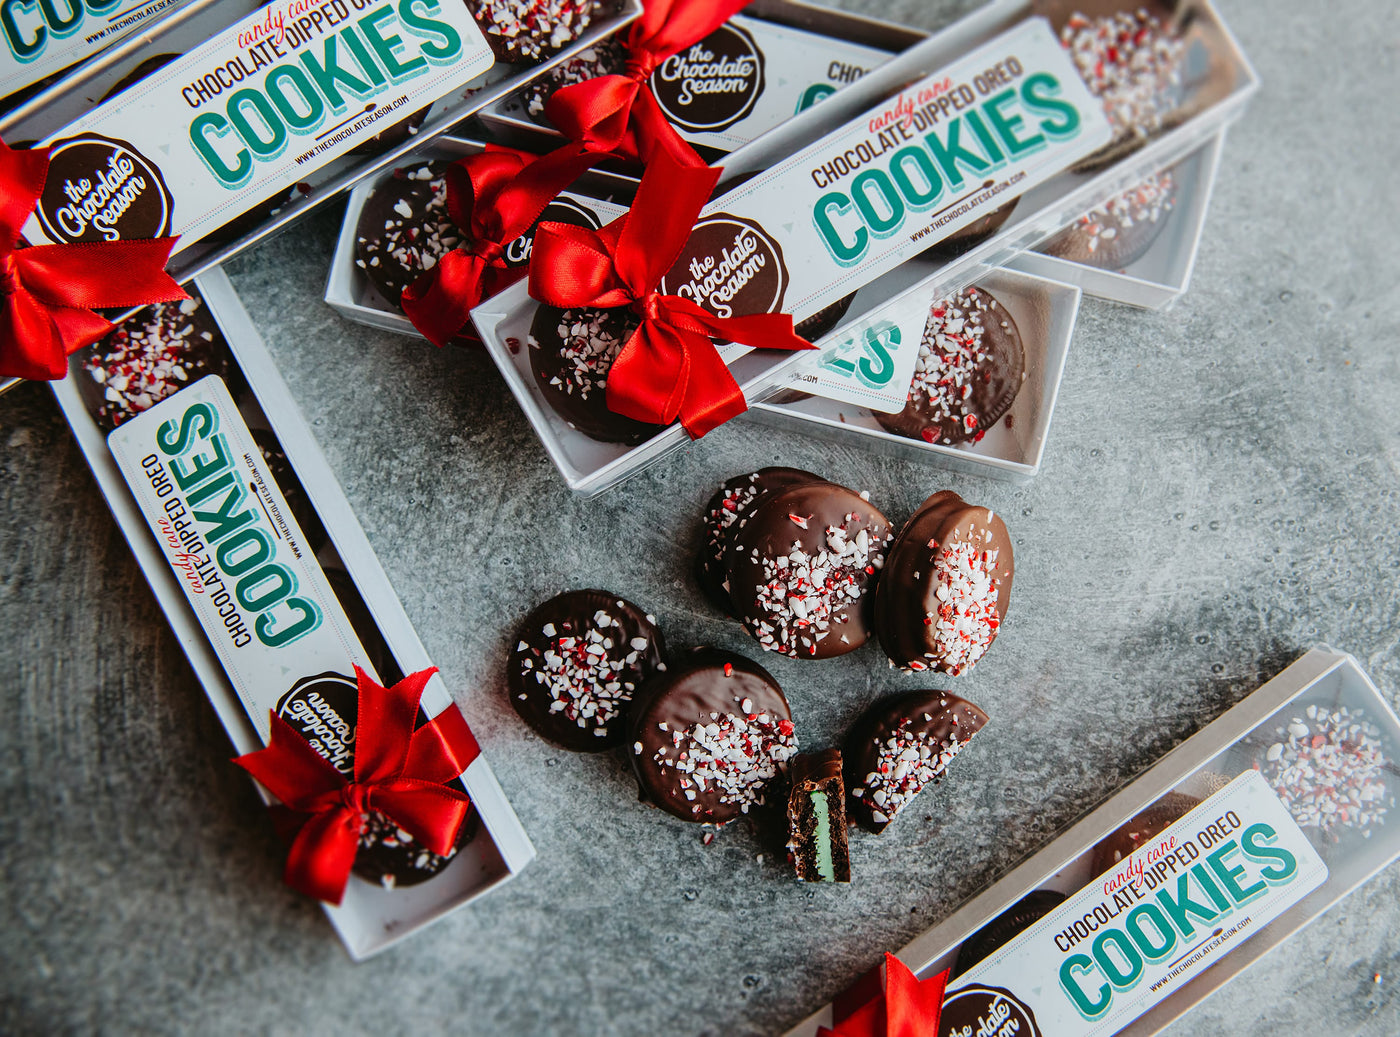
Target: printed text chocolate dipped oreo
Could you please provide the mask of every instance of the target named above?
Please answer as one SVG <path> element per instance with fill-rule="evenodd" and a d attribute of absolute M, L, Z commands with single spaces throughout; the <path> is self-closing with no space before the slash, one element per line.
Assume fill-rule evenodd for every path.
<path fill-rule="evenodd" d="M 884 573 L 875 592 L 875 629 L 882 645 L 895 665 L 914 670 L 932 670 L 958 675 L 969 671 L 982 657 L 998 633 L 1008 607 L 1014 568 L 1012 545 L 1004 521 L 989 509 L 970 505 L 953 491 L 940 491 L 926 501 L 904 527 L 889 550 Z"/>
<path fill-rule="evenodd" d="M 55 142 L 50 149 L 50 170 L 35 212 L 45 234 L 58 244 L 158 238 L 171 234 L 174 202 L 159 167 L 129 143 L 89 132 Z"/>
<path fill-rule="evenodd" d="M 507 665 L 507 686 L 512 706 L 531 728 L 550 741 L 574 751 L 599 751 L 622 743 L 626 736 L 626 714 L 639 685 L 665 669 L 664 644 L 654 619 L 632 603 L 602 590 L 579 590 L 558 595 L 535 608 L 520 625 Z"/>
<path fill-rule="evenodd" d="M 724 824 L 763 804 L 767 789 L 798 750 L 789 706 L 777 682 L 761 667 L 740 655 L 703 647 L 672 661 L 670 669 L 648 680 L 634 701 L 629 728 L 630 754 L 642 797 L 683 820 Z"/>
<path fill-rule="evenodd" d="M 698 583 L 708 599 L 724 612 L 734 615 L 734 607 L 729 594 L 728 554 L 733 535 L 746 524 L 754 503 L 764 495 L 776 489 L 812 481 L 821 481 L 820 476 L 801 470 L 782 467 L 772 467 L 726 480 L 718 489 L 707 504 L 702 518 L 703 542 L 696 558 L 694 570 Z"/>
<path fill-rule="evenodd" d="M 822 479 L 775 489 L 754 503 L 747 521 L 733 535 L 728 555 L 729 593 L 739 620 L 764 649 L 804 660 L 833 657 L 859 648 L 870 636 L 872 611 L 869 591 L 883 565 L 892 534 L 889 520 L 862 495 Z"/>
<path fill-rule="evenodd" d="M 748 116 L 764 89 L 764 56 L 751 34 L 739 26 L 730 23 L 722 25 L 703 40 L 663 61 L 651 77 L 650 84 L 658 103 L 670 122 L 679 128 L 693 132 L 715 132 L 728 128 Z"/>
<path fill-rule="evenodd" d="M 876 832 L 882 831 L 928 784 L 938 781 L 949 763 L 989 719 L 977 706 L 951 693 L 939 691 L 914 691 L 886 697 L 873 705 L 855 724 L 843 749 L 849 812 L 860 824 Z"/>
<path fill-rule="evenodd" d="M 720 318 L 757 314 L 782 312 L 789 276 L 780 245 L 755 222 L 718 211 L 697 223 L 673 267 L 662 279 L 658 288 L 660 294 L 676 295 L 688 299 Z"/>
<path fill-rule="evenodd" d="M 330 672 L 302 679 L 278 702 L 276 712 L 347 779 L 353 776 L 359 698 L 356 679 L 342 674 Z M 475 808 L 463 822 L 453 854 L 438 855 L 425 848 L 378 810 L 369 812 L 367 823 L 362 831 L 353 869 L 357 876 L 388 888 L 416 885 L 437 875 L 450 864 L 457 851 L 474 837 L 479 826 Z M 419 710 L 416 727 L 427 722 L 427 717 Z"/>
<path fill-rule="evenodd" d="M 873 412 L 883 428 L 907 438 L 948 445 L 978 440 L 1010 410 L 1025 378 L 1024 350 L 1018 329 L 1010 315 L 984 288 L 970 287 L 938 302 L 930 309 L 905 407 L 897 413 Z"/>
<path fill-rule="evenodd" d="M 608 374 L 613 362 L 639 322 L 630 308 L 565 310 L 541 304 L 535 313 L 528 342 L 532 373 L 544 399 L 568 425 L 589 437 L 604 442 L 639 444 L 658 432 L 659 426 L 639 422 L 616 413 L 608 408 L 606 388 Z"/>

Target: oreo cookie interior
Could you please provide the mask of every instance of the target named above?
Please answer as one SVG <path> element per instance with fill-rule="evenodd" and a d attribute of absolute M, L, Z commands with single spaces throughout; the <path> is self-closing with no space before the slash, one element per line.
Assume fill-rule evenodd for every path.
<path fill-rule="evenodd" d="M 330 672 L 302 679 L 279 701 L 276 711 L 346 778 L 353 777 L 355 734 L 358 711 L 358 690 L 354 677 Z M 421 884 L 445 869 L 458 851 L 475 837 L 480 825 L 474 806 L 463 821 L 452 855 L 439 856 L 416 842 L 383 814 L 374 812 L 362 833 L 353 871 L 362 878 L 389 888 Z M 415 727 L 420 727 L 429 720 L 420 708 Z M 466 791 L 459 779 L 450 786 Z"/>
<path fill-rule="evenodd" d="M 666 670 L 664 641 L 654 619 L 633 603 L 603 590 L 580 590 L 563 593 L 539 605 L 520 623 L 507 666 L 506 684 L 512 706 L 533 730 L 550 741 L 573 751 L 596 752 L 621 744 L 626 739 L 626 715 L 638 687 L 656 673 Z"/>
<path fill-rule="evenodd" d="M 1025 379 L 1025 352 L 1018 328 L 1006 309 L 985 289 L 973 286 L 934 304 L 929 313 L 905 407 L 898 413 L 873 412 L 876 419 L 886 430 L 906 438 L 947 445 L 979 440 L 1012 407 Z"/>
<path fill-rule="evenodd" d="M 534 316 L 528 342 L 532 374 L 545 400 L 568 425 L 590 438 L 604 442 L 636 445 L 654 436 L 663 427 L 636 421 L 609 410 L 605 384 L 612 364 L 638 323 L 629 308 L 564 310 L 540 304 Z"/>
<path fill-rule="evenodd" d="M 959 947 L 950 979 L 961 976 L 1068 899 L 1064 894 L 1050 890 L 1034 890 L 966 939 Z"/>

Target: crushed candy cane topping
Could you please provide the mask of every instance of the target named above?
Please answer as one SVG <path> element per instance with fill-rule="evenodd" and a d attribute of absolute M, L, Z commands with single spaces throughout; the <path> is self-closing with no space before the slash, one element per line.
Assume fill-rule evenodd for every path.
<path fill-rule="evenodd" d="M 550 386 L 564 393 L 587 401 L 593 393 L 605 391 L 608 372 L 626 340 L 612 333 L 616 322 L 609 319 L 607 310 L 592 309 L 579 311 L 567 310 L 560 315 L 557 331 L 560 341 L 558 353 L 565 363 L 562 370 L 548 379 Z M 541 349 L 539 341 L 532 336 L 528 340 L 531 348 Z"/>
<path fill-rule="evenodd" d="M 765 787 L 798 751 L 793 722 L 764 710 L 759 712 L 710 713 L 683 731 L 670 731 L 671 744 L 659 747 L 652 759 L 657 766 L 673 768 L 678 772 L 677 784 L 687 800 L 692 801 L 692 813 L 699 817 L 702 807 L 696 800 L 698 795 L 716 795 L 721 803 L 738 805 L 742 813 L 747 813 L 751 806 L 763 804 Z"/>
<path fill-rule="evenodd" d="M 1111 199 L 1080 217 L 1076 224 L 1077 231 L 1088 236 L 1088 251 L 1097 252 L 1100 241 L 1109 241 L 1117 237 L 1120 232 L 1143 223 L 1156 223 L 1173 210 L 1175 202 L 1175 184 L 1172 172 L 1168 170 L 1159 174 L 1155 174 L 1137 186 Z"/>
<path fill-rule="evenodd" d="M 457 853 L 457 847 L 453 847 L 447 855 L 438 855 L 415 841 L 412 835 L 380 811 L 373 810 L 364 816 L 358 843 L 360 849 L 365 850 L 379 846 L 394 849 L 402 848 L 408 857 L 407 865 L 416 870 L 432 874 L 438 872 Z M 394 873 L 387 871 L 381 875 L 380 881 L 385 888 L 393 889 L 396 884 Z"/>
<path fill-rule="evenodd" d="M 945 544 L 936 556 L 933 568 L 933 597 L 937 604 L 936 610 L 926 613 L 926 623 L 932 627 L 932 650 L 924 654 L 951 675 L 959 675 L 969 670 L 979 661 L 996 636 L 1001 620 L 998 610 L 998 593 L 1000 578 L 996 575 L 999 550 L 985 546 L 994 538 L 991 530 L 974 530 L 972 540 L 955 539 Z"/>
<path fill-rule="evenodd" d="M 1363 713 L 1342 706 L 1332 710 L 1310 704 L 1302 717 L 1293 717 L 1287 725 L 1276 730 L 1276 741 L 1268 747 L 1262 767 L 1256 764 L 1300 826 L 1316 828 L 1335 841 L 1340 827 L 1355 827 L 1367 839 L 1375 827 L 1383 823 L 1395 797 L 1388 790 L 1385 773 L 1388 767 L 1377 726 L 1365 719 Z"/>
<path fill-rule="evenodd" d="M 940 424 L 960 424 L 968 433 L 978 428 L 985 432 L 986 422 L 971 408 L 975 380 L 987 378 L 985 366 L 992 358 L 990 342 L 984 343 L 991 321 L 1006 322 L 995 300 L 973 286 L 935 304 L 929 314 L 908 395 L 911 404 L 923 395 L 929 399 L 929 417 Z M 930 429 L 925 438 L 931 440 L 937 431 Z M 946 443 L 954 440 L 945 433 L 941 438 Z"/>
<path fill-rule="evenodd" d="M 1184 40 L 1144 9 L 1091 19 L 1077 12 L 1069 17 L 1059 37 L 1092 93 L 1100 99 L 1117 138 L 1145 138 L 1161 129 L 1165 118 L 1177 105 L 1176 95 L 1181 81 L 1181 67 L 1185 49 Z"/>
<path fill-rule="evenodd" d="M 590 24 L 596 0 L 473 0 L 469 5 L 479 25 L 487 36 L 499 37 L 522 58 L 533 61 L 550 55 L 576 39 Z"/>
<path fill-rule="evenodd" d="M 524 92 L 526 110 L 533 119 L 543 118 L 547 101 L 557 90 L 622 70 L 626 64 L 627 52 L 622 42 L 611 36 L 582 51 L 575 57 L 554 68 L 545 76 L 532 82 Z"/>
<path fill-rule="evenodd" d="M 882 568 L 892 534 L 867 527 L 862 516 L 853 511 L 844 516 L 843 524 L 826 526 L 820 547 L 813 553 L 796 538 L 787 554 L 761 558 L 757 549 L 752 549 L 751 560 L 762 567 L 762 581 L 755 590 L 756 617 L 750 630 L 764 649 L 790 656 L 816 655 L 819 643 L 850 620 L 849 609 L 857 605 L 876 571 Z M 806 530 L 811 516 L 789 515 L 795 529 Z"/>
<path fill-rule="evenodd" d="M 542 647 L 532 645 L 523 640 L 516 645 L 516 659 L 528 682 L 530 675 L 551 697 L 550 713 L 561 713 L 584 729 L 592 729 L 597 737 L 607 737 L 607 725 L 622 714 L 644 676 L 650 642 L 644 636 L 627 637 L 622 621 L 602 608 L 594 613 L 591 628 L 582 633 L 560 632 L 553 623 L 545 624 L 540 632 L 550 640 Z"/>
<path fill-rule="evenodd" d="M 413 202 L 406 198 L 397 199 L 393 207 L 394 216 L 385 220 L 381 237 L 357 236 L 357 266 L 363 269 L 383 269 L 385 278 L 390 284 L 406 286 L 413 283 L 420 274 L 435 267 L 442 256 L 462 244 L 463 234 L 450 219 L 447 210 L 447 185 L 445 174 L 435 174 L 432 167 L 426 165 L 408 170 L 395 170 L 394 179 L 427 182 L 431 195 L 420 212 L 415 211 Z M 378 190 L 393 190 L 392 184 L 385 184 Z"/>
<path fill-rule="evenodd" d="M 914 729 L 914 719 L 907 718 L 881 741 L 877 738 L 877 768 L 866 775 L 863 783 L 851 789 L 852 796 L 868 802 L 873 820 L 880 824 L 889 823 L 925 787 L 941 778 L 948 764 L 968 743 L 972 733 L 961 739 L 954 730 L 946 741 L 935 739 L 922 729 Z M 928 712 L 921 715 L 924 722 L 931 722 L 933 718 Z M 951 722 L 958 723 L 955 714 Z"/>

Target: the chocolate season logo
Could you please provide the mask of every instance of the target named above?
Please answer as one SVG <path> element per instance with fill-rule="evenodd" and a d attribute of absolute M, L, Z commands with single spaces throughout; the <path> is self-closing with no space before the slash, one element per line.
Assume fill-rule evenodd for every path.
<path fill-rule="evenodd" d="M 528 264 L 532 255 L 534 237 L 540 223 L 555 222 L 578 226 L 596 230 L 601 227 L 601 221 L 593 211 L 571 199 L 560 197 L 549 203 L 538 221 L 523 235 L 506 245 L 504 257 L 509 267 L 516 268 Z"/>
<path fill-rule="evenodd" d="M 706 217 L 696 225 L 676 262 L 660 282 L 659 291 L 691 300 L 720 318 L 756 314 L 781 312 L 789 277 L 780 245 L 753 221 L 720 212 Z"/>
<path fill-rule="evenodd" d="M 11 54 L 21 63 L 29 63 L 39 58 L 45 50 L 51 38 L 66 38 L 78 31 L 89 14 L 105 15 L 121 5 L 124 0 L 84 0 L 80 3 L 75 0 L 38 0 L 37 11 L 25 12 L 35 7 L 34 0 L 8 0 L 0 4 L 0 31 Z"/>
<path fill-rule="evenodd" d="M 299 680 L 277 704 L 276 713 L 304 737 L 311 746 L 343 775 L 348 777 L 353 775 L 354 741 L 358 710 L 358 687 L 355 678 L 333 672 L 327 672 Z"/>
<path fill-rule="evenodd" d="M 726 23 L 697 44 L 665 60 L 651 77 L 652 89 L 667 118 L 678 128 L 692 132 L 717 132 L 732 126 L 749 115 L 764 89 L 764 55 L 749 32 Z"/>
<path fill-rule="evenodd" d="M 49 239 L 59 243 L 96 242 L 164 237 L 172 231 L 173 200 L 160 169 L 128 142 L 89 132 L 54 143 L 51 149 L 49 174 L 35 213 Z"/>
<path fill-rule="evenodd" d="M 955 991 L 944 999 L 938 1037 L 1042 1037 L 1032 1011 L 1007 990 L 997 987 L 974 985 Z"/>

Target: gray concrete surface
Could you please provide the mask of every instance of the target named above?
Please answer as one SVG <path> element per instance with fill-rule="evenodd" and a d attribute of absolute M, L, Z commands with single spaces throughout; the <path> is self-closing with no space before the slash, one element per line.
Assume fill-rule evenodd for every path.
<path fill-rule="evenodd" d="M 1393 182 L 1400 147 L 1389 99 L 1400 93 L 1400 19 L 1389 4 L 1220 1 L 1266 83 L 1262 94 L 1229 139 L 1192 293 L 1168 314 L 1086 303 L 1068 365 L 1042 477 L 1024 490 L 735 423 L 596 502 L 571 500 L 487 359 L 349 326 L 319 302 L 336 223 L 330 214 L 237 260 L 231 270 L 429 650 L 441 666 L 541 855 L 516 882 L 375 961 L 351 966 L 317 908 L 280 886 L 280 850 L 248 780 L 228 763 L 229 747 L 45 388 L 28 385 L 0 400 L 0 1022 L 3 1032 L 770 1034 L 796 1021 L 1106 794 L 1319 641 L 1355 652 L 1393 702 L 1400 691 L 1400 361 L 1400 268 Z M 547 747 L 518 723 L 499 686 L 509 626 L 535 602 L 568 586 L 605 585 L 655 610 L 673 644 L 753 645 L 703 603 L 686 574 L 699 505 L 722 477 L 773 462 L 808 467 L 870 492 L 898 520 L 934 489 L 952 487 L 1008 516 L 1019 558 L 1014 604 L 1001 641 L 959 689 L 995 718 L 915 822 L 854 843 L 856 883 L 848 889 L 801 889 L 752 831 L 737 827 L 705 848 L 697 832 L 638 804 L 618 757 L 576 757 Z M 1400 867 L 1391 867 L 1167 1032 L 1392 1035 L 1400 1031 Z M 819 666 L 765 658 L 788 690 L 807 745 L 830 742 L 875 695 L 911 685 L 870 649 Z M 947 7 L 868 0 L 848 5 L 935 25 Z"/>

